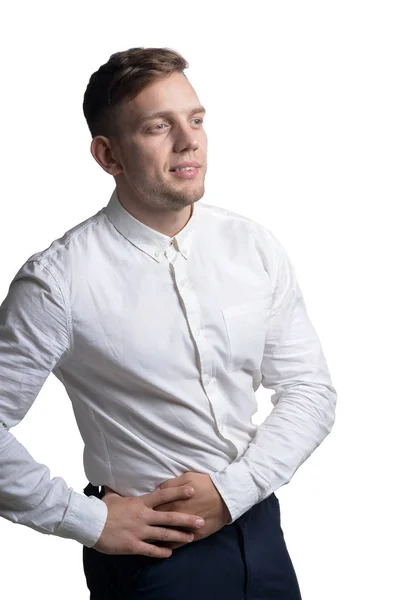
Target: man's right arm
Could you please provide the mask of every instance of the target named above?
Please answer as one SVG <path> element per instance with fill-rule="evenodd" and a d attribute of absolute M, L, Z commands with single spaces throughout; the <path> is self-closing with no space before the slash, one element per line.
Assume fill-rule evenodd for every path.
<path fill-rule="evenodd" d="M 42 533 L 73 539 L 89 547 L 95 545 L 103 530 L 107 517 L 108 509 L 106 504 L 96 497 L 77 493 L 60 477 L 51 478 L 48 467 L 35 461 L 28 451 L 8 430 L 22 420 L 32 405 L 48 376 L 68 355 L 71 345 L 70 321 L 64 291 L 54 273 L 37 259 L 29 259 L 17 273 L 10 285 L 8 293 L 0 307 L 0 515 L 11 522 L 23 524 Z"/>

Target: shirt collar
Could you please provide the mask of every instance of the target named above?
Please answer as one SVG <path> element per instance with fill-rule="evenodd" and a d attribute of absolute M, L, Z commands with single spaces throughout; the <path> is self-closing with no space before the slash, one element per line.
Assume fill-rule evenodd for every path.
<path fill-rule="evenodd" d="M 149 227 L 137 219 L 126 210 L 122 205 L 119 200 L 117 192 L 117 188 L 115 188 L 107 205 L 104 210 L 108 218 L 119 232 L 134 245 L 146 253 L 158 262 L 162 260 L 162 256 L 165 251 L 170 245 L 175 244 L 176 249 L 179 250 L 183 257 L 187 260 L 191 248 L 194 229 L 198 225 L 199 213 L 197 203 L 192 203 L 192 213 L 190 218 L 182 230 L 172 237 L 166 235 Z"/>

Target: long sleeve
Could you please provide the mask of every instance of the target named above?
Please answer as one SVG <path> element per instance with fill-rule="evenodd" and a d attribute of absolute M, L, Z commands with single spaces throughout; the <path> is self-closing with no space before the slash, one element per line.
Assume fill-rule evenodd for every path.
<path fill-rule="evenodd" d="M 73 539 L 89 547 L 93 546 L 101 535 L 107 516 L 107 505 L 94 496 L 88 497 L 69 488 L 61 477 L 50 478 L 49 468 L 37 462 L 8 430 L 21 421 L 31 406 L 50 373 L 67 357 L 71 341 L 69 314 L 65 303 L 65 294 L 53 273 L 41 261 L 30 258 L 20 269 L 11 283 L 6 297 L 0 307 L 0 515 L 10 521 L 24 525 L 43 533 Z M 54 423 L 53 427 L 59 427 L 60 423 Z"/>
<path fill-rule="evenodd" d="M 232 523 L 250 508 L 270 495 L 281 486 L 289 482 L 297 470 L 331 431 L 334 422 L 337 396 L 317 334 L 308 316 L 302 293 L 297 282 L 293 266 L 282 244 L 269 232 L 273 248 L 273 271 L 271 279 L 273 284 L 273 300 L 261 368 L 262 386 L 274 390 L 271 400 L 274 407 L 266 419 L 258 428 L 254 437 L 243 456 L 229 465 L 222 471 L 210 474 L 212 480 L 230 511 Z"/>

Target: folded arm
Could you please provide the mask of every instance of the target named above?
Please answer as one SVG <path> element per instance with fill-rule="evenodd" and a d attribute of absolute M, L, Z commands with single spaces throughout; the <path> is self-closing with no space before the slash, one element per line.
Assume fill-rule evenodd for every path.
<path fill-rule="evenodd" d="M 331 431 L 335 418 L 336 395 L 318 336 L 308 316 L 302 293 L 297 282 L 293 266 L 282 244 L 269 232 L 274 257 L 272 278 L 273 288 L 273 301 L 261 367 L 262 387 L 275 390 L 271 398 L 274 408 L 258 429 L 245 454 L 222 471 L 210 474 L 211 479 L 226 503 L 232 517 L 229 523 L 233 522 L 255 504 L 263 500 L 280 487 L 288 483 L 296 471 L 320 444 Z"/>

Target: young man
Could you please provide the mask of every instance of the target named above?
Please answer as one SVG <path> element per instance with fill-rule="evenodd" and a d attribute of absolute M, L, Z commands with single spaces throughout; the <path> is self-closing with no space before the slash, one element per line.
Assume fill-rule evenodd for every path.
<path fill-rule="evenodd" d="M 204 127 L 205 110 L 183 71 L 189 65 L 177 52 L 163 48 L 136 48 L 114 54 L 90 79 L 82 105 L 92 137 L 91 153 L 100 166 L 114 178 L 116 186 L 107 206 L 28 259 L 14 278 L 0 310 L 0 515 L 45 533 L 73 539 L 83 544 L 84 570 L 92 599 L 205 599 L 301 599 L 299 587 L 280 524 L 279 502 L 273 491 L 290 481 L 295 472 L 330 432 L 335 418 L 336 394 L 317 335 L 309 319 L 291 261 L 281 244 L 266 227 L 230 211 L 197 201 L 203 197 L 207 160 L 207 138 Z M 51 371 L 63 383 L 70 398 L 85 445 L 84 468 L 90 482 L 83 494 L 73 491 L 60 476 L 50 480 L 48 467 L 36 462 L 8 431 L 24 417 Z M 260 427 L 250 421 L 257 408 L 255 392 L 260 385 L 273 390 L 273 410 Z"/>

